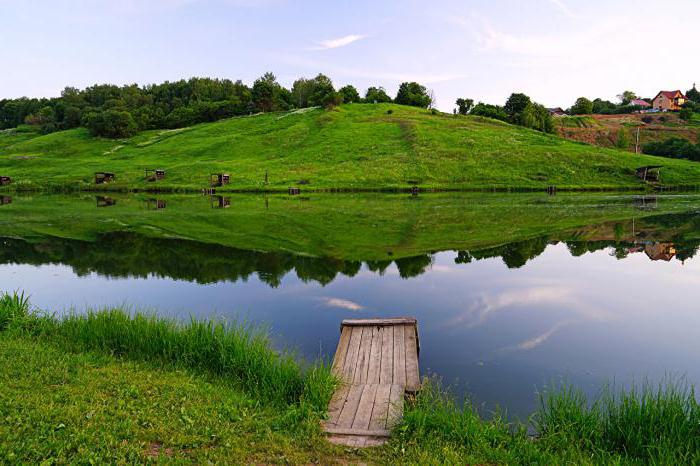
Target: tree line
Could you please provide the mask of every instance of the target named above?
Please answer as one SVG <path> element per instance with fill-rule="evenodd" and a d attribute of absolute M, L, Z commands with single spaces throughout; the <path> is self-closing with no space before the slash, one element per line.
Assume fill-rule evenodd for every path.
<path fill-rule="evenodd" d="M 503 106 L 496 105 L 479 102 L 475 106 L 474 99 L 460 98 L 455 101 L 457 107 L 454 111 L 455 114 L 482 116 L 503 121 L 509 123 L 534 129 L 546 133 L 555 133 L 555 128 L 551 113 L 542 105 L 532 101 L 530 97 L 522 93 L 512 93 Z"/>
<path fill-rule="evenodd" d="M 336 90 L 330 78 L 322 74 L 310 79 L 298 78 L 289 89 L 279 84 L 274 74 L 268 72 L 256 79 L 251 87 L 239 80 L 200 78 L 140 86 L 136 84 L 121 86 L 106 84 L 94 85 L 81 90 L 73 87 L 66 87 L 58 98 L 21 98 L 0 100 L 0 130 L 27 124 L 37 127 L 43 134 L 84 126 L 95 136 L 117 138 L 130 136 L 141 130 L 156 129 L 173 129 L 235 116 L 321 106 L 331 107 L 344 103 L 381 103 L 388 102 L 425 108 L 432 106 L 434 98 L 424 85 L 414 82 L 403 82 L 393 100 L 381 86 L 369 87 L 362 98 L 355 86 L 347 85 Z"/>

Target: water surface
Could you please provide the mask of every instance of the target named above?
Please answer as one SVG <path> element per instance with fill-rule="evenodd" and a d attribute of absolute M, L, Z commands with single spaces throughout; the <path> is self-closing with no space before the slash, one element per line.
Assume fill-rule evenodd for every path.
<path fill-rule="evenodd" d="M 661 197 L 615 195 L 451 194 L 418 196 L 390 195 L 234 196 L 222 199 L 186 196 L 71 197 L 57 196 L 15 197 L 0 207 L 0 290 L 22 289 L 31 294 L 34 306 L 59 312 L 125 304 L 178 318 L 224 317 L 268 325 L 278 346 L 295 348 L 304 358 L 333 357 L 342 318 L 409 315 L 419 318 L 422 374 L 437 374 L 462 394 L 469 394 L 487 410 L 499 405 L 520 418 L 534 410 L 537 390 L 562 377 L 592 394 L 608 380 L 623 384 L 644 379 L 659 380 L 666 374 L 682 374 L 699 385 L 700 329 L 700 262 L 695 256 L 700 240 L 700 198 L 689 195 Z"/>

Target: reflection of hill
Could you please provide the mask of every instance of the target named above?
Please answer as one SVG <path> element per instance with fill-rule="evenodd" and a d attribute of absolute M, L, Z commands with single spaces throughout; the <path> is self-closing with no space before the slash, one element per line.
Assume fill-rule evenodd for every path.
<path fill-rule="evenodd" d="M 0 253 L 0 262 L 38 265 L 53 263 L 70 265 L 79 276 L 94 272 L 112 277 L 146 277 L 150 275 L 207 283 L 246 280 L 255 273 L 264 282 L 273 287 L 278 286 L 285 275 L 293 271 L 302 280 L 328 284 L 341 275 L 353 277 L 361 270 L 364 261 L 313 257 L 285 252 L 261 252 L 181 239 L 151 237 L 131 232 L 100 233 L 95 240 L 77 240 L 49 236 L 27 239 L 7 238 L 2 241 L 3 247 Z M 645 253 L 652 260 L 685 260 L 694 256 L 700 245 L 700 238 L 694 238 L 700 218 L 692 214 L 669 214 L 636 221 L 634 226 L 623 223 L 601 224 L 489 247 L 458 251 L 454 262 L 464 264 L 477 260 L 500 257 L 509 268 L 518 268 L 543 253 L 549 243 L 565 242 L 573 257 L 611 247 L 615 256 L 621 259 L 635 253 Z M 420 275 L 431 267 L 432 254 L 421 254 L 411 257 L 401 257 L 394 260 L 369 260 L 364 262 L 369 270 L 381 274 L 392 264 L 396 266 L 401 277 L 408 278 Z"/>

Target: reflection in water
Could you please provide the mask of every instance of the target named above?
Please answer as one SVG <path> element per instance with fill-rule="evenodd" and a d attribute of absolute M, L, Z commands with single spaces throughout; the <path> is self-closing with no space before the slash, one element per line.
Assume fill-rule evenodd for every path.
<path fill-rule="evenodd" d="M 81 241 L 55 237 L 47 237 L 32 241 L 12 238 L 4 239 L 0 259 L 1 263 L 48 264 L 70 265 L 79 277 L 95 272 L 110 277 L 137 277 L 146 278 L 151 275 L 201 283 L 247 280 L 253 273 L 271 287 L 279 286 L 284 276 L 293 271 L 303 282 L 314 281 L 326 286 L 339 275 L 352 277 L 358 274 L 364 263 L 368 270 L 382 275 L 393 263 L 402 279 L 417 277 L 432 269 L 434 262 L 432 253 L 381 261 L 357 261 L 303 256 L 282 252 L 265 252 L 245 250 L 219 245 L 179 239 L 155 238 L 128 232 L 113 232 L 99 235 L 95 241 Z M 548 246 L 563 242 L 574 257 L 610 248 L 617 259 L 624 259 L 633 254 L 644 254 L 652 261 L 686 260 L 695 256 L 700 245 L 700 239 L 684 239 L 684 233 L 695 231 L 697 217 L 693 215 L 674 214 L 649 218 L 641 225 L 635 225 L 634 241 L 598 238 L 590 240 L 557 239 L 581 234 L 581 229 L 482 249 L 456 251 L 455 264 L 464 264 L 499 257 L 508 268 L 517 269 L 541 255 Z M 216 195 L 217 205 L 228 206 L 229 199 Z M 165 202 L 155 201 L 148 204 L 156 208 L 165 208 Z M 652 237 L 669 237 L 662 241 L 653 241 Z M 621 231 L 613 226 L 610 230 L 621 236 Z M 673 227 L 673 230 L 659 230 L 660 226 Z"/>

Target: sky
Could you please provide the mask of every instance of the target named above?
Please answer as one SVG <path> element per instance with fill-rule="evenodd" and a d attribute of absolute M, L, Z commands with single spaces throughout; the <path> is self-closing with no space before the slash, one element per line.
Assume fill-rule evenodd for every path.
<path fill-rule="evenodd" d="M 458 96 L 501 105 L 511 92 L 524 92 L 543 105 L 569 107 L 577 97 L 613 99 L 624 90 L 632 90 L 642 96 L 652 97 L 660 90 L 688 90 L 700 76 L 700 61 L 698 57 L 700 2 L 696 0 L 431 0 L 372 1 L 362 0 L 73 0 L 0 0 L 0 98 L 58 96 L 65 86 L 84 87 L 97 83 L 146 84 L 198 76 L 239 79 L 249 84 L 269 70 L 288 88 L 297 77 L 312 77 L 321 72 L 329 76 L 337 87 L 351 83 L 363 93 L 368 86 L 383 86 L 393 96 L 402 81 L 418 81 L 434 92 L 440 110 L 451 111 Z"/>

